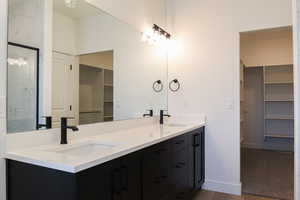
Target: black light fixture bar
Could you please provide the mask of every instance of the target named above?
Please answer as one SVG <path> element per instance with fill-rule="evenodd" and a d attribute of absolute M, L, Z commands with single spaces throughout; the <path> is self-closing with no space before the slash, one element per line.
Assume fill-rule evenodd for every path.
<path fill-rule="evenodd" d="M 153 25 L 153 30 L 158 32 L 162 35 L 163 35 L 168 39 L 172 38 L 171 37 L 171 34 L 164 30 L 164 29 L 160 27 L 156 24 Z"/>

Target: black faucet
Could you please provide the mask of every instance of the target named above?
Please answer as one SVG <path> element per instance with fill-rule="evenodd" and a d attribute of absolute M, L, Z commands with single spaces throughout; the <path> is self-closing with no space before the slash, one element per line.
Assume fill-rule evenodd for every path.
<path fill-rule="evenodd" d="M 160 110 L 160 124 L 164 124 L 164 116 L 169 117 L 170 117 L 172 116 L 168 114 L 164 114 L 164 111 L 166 110 Z"/>
<path fill-rule="evenodd" d="M 61 119 L 61 144 L 68 144 L 67 139 L 67 129 L 71 129 L 73 131 L 75 131 L 73 132 L 80 130 L 75 126 L 68 126 L 67 123 L 67 119 L 69 118 L 63 117 Z M 71 119 L 70 117 L 69 119 Z"/>
<path fill-rule="evenodd" d="M 45 117 L 44 117 L 46 121 L 46 123 L 44 124 L 38 124 L 38 129 L 45 127 L 47 129 L 51 129 L 52 127 L 52 117 L 51 116 L 47 116 Z"/>
<path fill-rule="evenodd" d="M 149 110 L 148 109 L 149 113 L 147 114 L 143 114 L 143 117 L 150 116 L 148 117 L 153 117 L 153 109 Z"/>

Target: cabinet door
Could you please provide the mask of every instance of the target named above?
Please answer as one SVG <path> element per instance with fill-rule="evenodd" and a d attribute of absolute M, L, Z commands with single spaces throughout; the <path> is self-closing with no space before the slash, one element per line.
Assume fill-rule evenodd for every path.
<path fill-rule="evenodd" d="M 174 152 L 173 154 L 174 160 L 173 158 L 172 173 L 172 193 L 174 193 L 174 197 L 173 199 L 177 200 L 181 200 L 186 199 L 187 196 L 189 192 L 189 185 L 187 173 L 188 171 L 188 159 L 187 155 L 188 151 L 186 147 L 180 151 Z"/>
<path fill-rule="evenodd" d="M 121 172 L 121 192 L 122 200 L 141 200 L 142 198 L 142 194 L 141 173 L 141 153 L 139 152 L 127 156 L 121 160 L 121 164 L 120 168 Z"/>
<path fill-rule="evenodd" d="M 107 172 L 109 177 L 107 181 L 107 189 L 108 193 L 106 194 L 106 198 L 109 200 L 122 200 L 122 186 L 121 182 L 122 172 L 120 165 L 121 167 L 121 160 L 119 159 L 111 161 L 107 164 L 109 164 L 109 168 Z"/>
<path fill-rule="evenodd" d="M 78 191 L 78 200 L 97 200 L 101 199 L 106 200 L 110 200 L 108 195 L 107 195 L 110 191 L 109 192 L 107 184 L 109 181 L 109 177 L 107 172 L 108 170 L 108 165 L 106 164 L 102 164 L 104 165 L 97 166 L 81 172 L 77 175 Z"/>
<path fill-rule="evenodd" d="M 170 192 L 170 182 L 171 170 L 172 158 L 170 150 L 170 146 L 169 142 L 163 142 L 165 143 L 158 144 L 146 149 L 143 155 L 143 165 L 142 163 L 143 170 L 142 175 L 143 173 L 143 200 L 151 200 L 155 199 L 166 198 Z"/>
<path fill-rule="evenodd" d="M 194 132 L 192 132 L 188 134 L 188 168 L 188 189 L 191 194 L 195 189 L 195 184 L 194 186 L 195 180 L 195 161 L 194 152 L 195 136 Z"/>
<path fill-rule="evenodd" d="M 204 159 L 205 153 L 205 146 L 204 142 L 205 138 L 204 133 L 204 128 L 202 128 L 196 131 L 195 130 L 194 139 L 194 146 L 195 172 L 195 180 L 194 186 L 195 184 L 195 189 L 201 189 L 202 186 L 204 182 L 205 176 L 205 157 Z"/>

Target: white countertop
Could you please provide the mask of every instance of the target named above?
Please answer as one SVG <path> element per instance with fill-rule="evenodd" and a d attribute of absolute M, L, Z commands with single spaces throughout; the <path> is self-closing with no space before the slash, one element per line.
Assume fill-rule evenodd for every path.
<path fill-rule="evenodd" d="M 35 165 L 59 170 L 72 173 L 76 173 L 111 160 L 142 149 L 188 132 L 204 126 L 205 122 L 203 122 L 184 124 L 165 125 L 161 126 L 156 124 L 138 127 L 116 132 L 91 136 L 71 141 L 68 145 L 53 144 L 37 146 L 34 147 L 17 149 L 6 152 L 5 157 L 9 159 Z M 77 151 L 75 149 L 79 147 L 87 147 Z M 72 153 L 66 153 L 69 149 Z"/>

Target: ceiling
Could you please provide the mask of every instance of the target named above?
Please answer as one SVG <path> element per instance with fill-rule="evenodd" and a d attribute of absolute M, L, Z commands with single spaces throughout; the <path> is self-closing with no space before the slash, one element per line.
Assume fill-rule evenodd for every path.
<path fill-rule="evenodd" d="M 75 8 L 71 8 L 67 7 L 64 0 L 53 0 L 54 4 L 53 6 L 54 10 L 66 16 L 68 16 L 75 19 L 78 19 L 86 17 L 105 14 L 103 11 L 91 5 L 84 0 L 77 0 L 77 5 Z"/>

